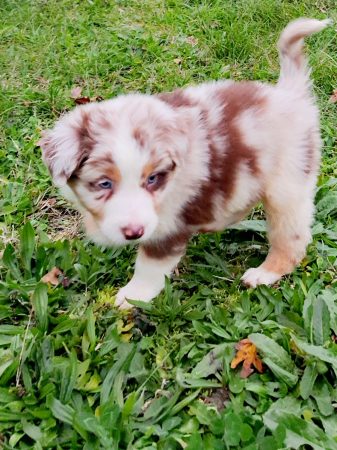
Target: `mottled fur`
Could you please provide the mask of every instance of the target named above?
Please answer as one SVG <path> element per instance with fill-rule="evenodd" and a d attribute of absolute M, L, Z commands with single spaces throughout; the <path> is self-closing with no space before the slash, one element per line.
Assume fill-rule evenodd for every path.
<path fill-rule="evenodd" d="M 184 253 L 188 239 L 193 233 L 220 230 L 242 219 L 257 202 L 263 202 L 268 218 L 270 250 L 265 262 L 258 268 L 249 269 L 242 279 L 249 286 L 273 283 L 283 275 L 291 272 L 303 257 L 311 237 L 310 229 L 313 213 L 313 198 L 320 156 L 320 144 L 318 111 L 310 89 L 309 73 L 302 50 L 304 37 L 325 28 L 327 21 L 300 19 L 289 24 L 279 39 L 281 66 L 280 80 L 275 86 L 254 82 L 218 81 L 154 96 L 135 94 L 122 96 L 108 101 L 80 106 L 60 119 L 53 130 L 46 132 L 41 140 L 43 155 L 55 182 L 83 214 L 87 233 L 95 242 L 105 245 L 124 245 L 131 239 L 140 244 L 134 277 L 118 294 L 116 303 L 122 307 L 130 307 L 125 299 L 134 298 L 148 301 L 162 290 L 165 277 L 169 275 Z"/>

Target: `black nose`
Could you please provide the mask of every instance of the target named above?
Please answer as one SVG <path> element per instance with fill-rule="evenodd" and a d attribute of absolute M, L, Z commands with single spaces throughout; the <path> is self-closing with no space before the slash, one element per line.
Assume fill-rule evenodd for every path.
<path fill-rule="evenodd" d="M 121 230 L 126 240 L 135 240 L 140 238 L 144 233 L 144 227 L 142 226 L 129 226 L 121 228 Z"/>

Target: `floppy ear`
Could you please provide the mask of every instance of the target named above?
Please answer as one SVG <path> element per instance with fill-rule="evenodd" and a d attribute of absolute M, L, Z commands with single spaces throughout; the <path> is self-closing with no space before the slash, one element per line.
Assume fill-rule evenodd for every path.
<path fill-rule="evenodd" d="M 58 121 L 53 129 L 42 132 L 42 136 L 38 143 L 42 150 L 42 158 L 49 170 L 55 184 L 59 187 L 64 186 L 68 180 L 87 158 L 93 146 L 94 141 L 90 132 L 90 122 L 88 113 L 76 110 L 66 115 Z"/>

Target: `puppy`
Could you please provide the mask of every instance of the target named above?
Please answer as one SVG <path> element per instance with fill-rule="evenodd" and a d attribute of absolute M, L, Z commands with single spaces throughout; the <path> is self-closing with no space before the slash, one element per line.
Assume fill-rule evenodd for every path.
<path fill-rule="evenodd" d="M 253 82 L 218 81 L 154 96 L 138 94 L 125 95 L 108 101 L 83 105 L 63 116 L 52 129 L 44 133 L 40 142 L 44 159 L 55 183 L 83 215 L 86 232 L 94 242 L 107 246 L 125 245 L 131 242 L 139 244 L 134 274 L 130 282 L 117 293 L 116 302 L 120 308 L 130 308 L 127 299 L 149 301 L 163 289 L 165 281 L 184 254 L 188 240 L 193 233 L 220 230 L 241 220 L 261 200 L 266 211 L 270 249 L 266 260 L 258 267 L 248 269 L 241 279 L 251 288 L 261 284 L 271 284 L 292 271 L 305 255 L 307 245 L 311 239 L 311 224 L 314 210 L 313 199 L 320 158 L 320 144 L 318 111 L 313 98 L 306 60 L 302 53 L 303 38 L 328 26 L 328 20 L 299 19 L 287 25 L 278 42 L 281 68 L 279 81 L 275 86 Z"/>

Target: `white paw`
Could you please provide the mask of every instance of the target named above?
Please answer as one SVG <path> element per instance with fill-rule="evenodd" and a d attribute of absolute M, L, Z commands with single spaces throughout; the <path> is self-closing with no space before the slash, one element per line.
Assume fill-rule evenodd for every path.
<path fill-rule="evenodd" d="M 268 271 L 261 267 L 248 269 L 244 274 L 241 279 L 244 283 L 246 285 L 254 288 L 259 285 L 270 285 L 278 281 L 281 277 L 280 275 L 274 272 Z"/>
<path fill-rule="evenodd" d="M 119 290 L 116 296 L 115 305 L 122 309 L 129 309 L 134 307 L 126 301 L 127 299 L 134 300 L 139 300 L 145 302 L 149 302 L 155 297 L 159 294 L 160 290 L 159 291 L 152 285 L 147 285 L 143 283 L 136 283 L 131 280 L 127 285 Z"/>

